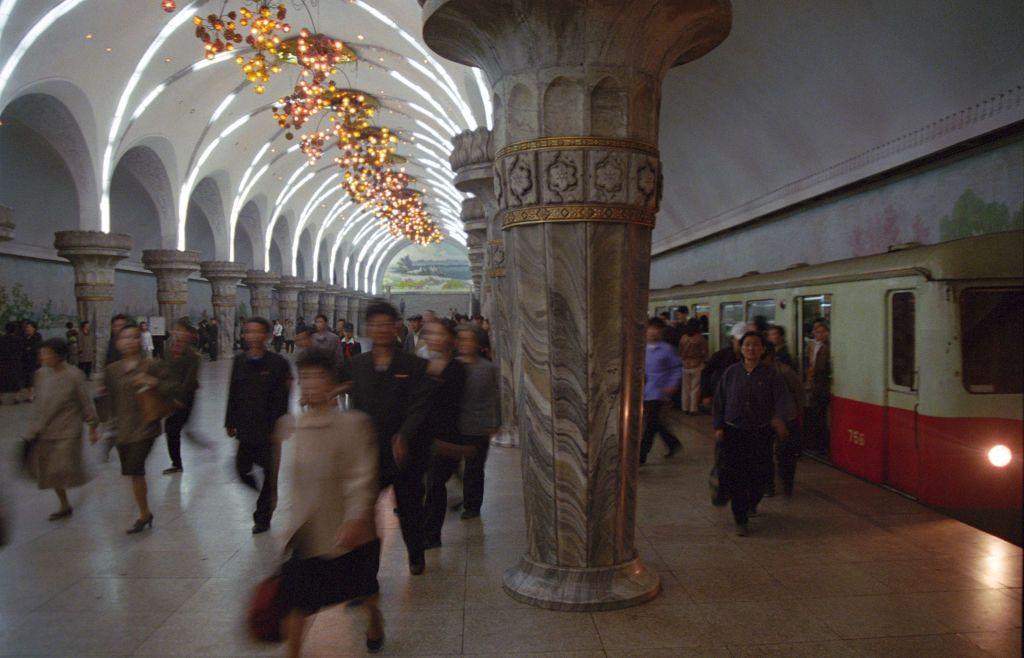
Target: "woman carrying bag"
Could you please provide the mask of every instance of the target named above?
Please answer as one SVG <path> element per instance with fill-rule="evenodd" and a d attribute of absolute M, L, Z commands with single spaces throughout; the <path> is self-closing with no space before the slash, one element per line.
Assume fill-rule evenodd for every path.
<path fill-rule="evenodd" d="M 90 427 L 90 440 L 94 443 L 98 439 L 96 414 L 83 371 L 67 363 L 68 345 L 63 339 L 53 338 L 42 343 L 39 350 L 41 368 L 34 374 L 34 387 L 37 397 L 29 427 L 30 447 L 27 466 L 36 479 L 39 489 L 53 489 L 60 502 L 60 508 L 48 517 L 51 522 L 70 517 L 74 511 L 67 498 L 67 489 L 84 485 L 88 480 L 83 457 L 82 426 L 86 421 Z"/>

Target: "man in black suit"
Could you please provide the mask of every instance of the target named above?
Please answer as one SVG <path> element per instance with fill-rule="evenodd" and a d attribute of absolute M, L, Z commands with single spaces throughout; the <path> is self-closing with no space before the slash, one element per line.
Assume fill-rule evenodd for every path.
<path fill-rule="evenodd" d="M 287 413 L 292 379 L 290 366 L 285 358 L 266 349 L 272 328 L 268 320 L 258 317 L 248 318 L 243 328 L 246 351 L 235 356 L 233 360 L 225 422 L 226 434 L 237 439 L 236 469 L 243 483 L 256 490 L 256 481 L 252 473 L 254 465 L 262 468 L 264 476 L 254 515 L 253 535 L 267 532 L 276 505 L 277 483 L 280 449 L 271 436 L 278 419 Z"/>
<path fill-rule="evenodd" d="M 342 366 L 342 381 L 346 382 L 353 408 L 369 414 L 377 430 L 380 454 L 380 489 L 393 485 L 403 539 L 407 547 L 410 571 L 414 575 L 422 574 L 424 569 L 423 502 L 425 492 L 424 477 L 430 456 L 430 443 L 419 431 L 428 410 L 432 381 L 426 374 L 427 362 L 398 348 L 394 328 L 398 313 L 390 304 L 378 299 L 367 308 L 367 324 L 373 347 L 371 351 L 354 356 Z"/>
<path fill-rule="evenodd" d="M 340 353 L 342 362 L 346 363 L 362 352 L 362 347 L 360 342 L 354 338 L 354 324 L 346 322 L 343 327 L 343 335 L 340 342 Z"/>

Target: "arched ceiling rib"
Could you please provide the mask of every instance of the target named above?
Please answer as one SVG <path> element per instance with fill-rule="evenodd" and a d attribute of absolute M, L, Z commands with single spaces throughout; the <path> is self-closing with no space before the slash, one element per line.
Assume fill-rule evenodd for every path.
<path fill-rule="evenodd" d="M 166 248 L 184 248 L 186 211 L 200 181 L 215 175 L 224 207 L 218 232 L 225 256 L 234 258 L 234 233 L 243 207 L 258 194 L 265 198 L 258 242 L 260 266 L 270 268 L 270 246 L 278 240 L 277 224 L 285 220 L 287 232 L 279 244 L 288 274 L 294 269 L 299 237 L 305 230 L 321 239 L 313 251 L 329 250 L 333 257 L 338 234 L 350 239 L 349 220 L 371 225 L 378 220 L 365 213 L 331 214 L 326 208 L 340 208 L 345 202 L 330 150 L 315 167 L 306 167 L 296 141 L 287 141 L 269 111 L 273 101 L 290 92 L 299 69 L 288 66 L 267 85 L 267 93 L 258 96 L 247 85 L 232 57 L 243 50 L 208 61 L 202 58 L 202 45 L 193 34 L 192 16 L 220 10 L 220 0 L 179 0 L 177 13 L 163 13 L 157 0 L 117 3 L 100 0 L 0 0 L 0 108 L 16 98 L 33 82 L 58 76 L 84 91 L 93 107 L 96 133 L 87 135 L 99 197 L 99 228 L 109 228 L 109 180 L 125 151 L 156 135 L 174 145 L 164 164 L 171 182 L 177 230 L 173 244 L 165 234 L 161 241 Z M 427 192 L 432 217 L 444 233 L 465 241 L 453 200 L 464 196 L 453 187 L 446 159 L 453 133 L 489 123 L 487 103 L 475 78 L 463 67 L 437 58 L 418 39 L 420 14 L 417 4 L 399 0 L 309 3 L 318 30 L 343 40 L 360 57 L 358 63 L 340 66 L 336 81 L 381 99 L 375 122 L 401 135 L 407 170 Z M 311 23 L 297 0 L 286 0 L 294 31 Z M 431 171 L 440 165 L 444 174 Z"/>

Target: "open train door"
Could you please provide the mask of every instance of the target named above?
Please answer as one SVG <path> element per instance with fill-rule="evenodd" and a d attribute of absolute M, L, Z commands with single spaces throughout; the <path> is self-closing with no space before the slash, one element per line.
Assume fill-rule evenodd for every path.
<path fill-rule="evenodd" d="M 920 466 L 918 424 L 918 387 L 915 346 L 916 342 L 916 295 L 914 290 L 898 290 L 888 292 L 886 403 L 884 422 L 885 442 L 884 477 L 886 484 L 907 494 L 918 496 L 920 483 Z"/>

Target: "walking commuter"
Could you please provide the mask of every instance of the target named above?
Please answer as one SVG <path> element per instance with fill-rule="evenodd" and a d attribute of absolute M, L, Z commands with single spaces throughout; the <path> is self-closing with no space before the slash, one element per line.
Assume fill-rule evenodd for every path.
<path fill-rule="evenodd" d="M 78 362 L 78 349 L 79 333 L 72 321 L 65 323 L 65 337 L 67 349 L 67 361 L 70 365 L 77 366 Z"/>
<path fill-rule="evenodd" d="M 686 322 L 683 336 L 679 340 L 678 346 L 683 367 L 683 377 L 682 410 L 689 415 L 694 415 L 699 412 L 701 375 L 709 354 L 707 339 L 701 334 L 699 319 L 693 318 Z"/>
<path fill-rule="evenodd" d="M 710 405 L 712 398 L 717 390 L 718 383 L 725 371 L 734 364 L 740 361 L 740 340 L 746 332 L 746 323 L 739 322 L 731 327 L 729 344 L 721 348 L 710 357 L 702 373 L 701 380 L 701 395 L 705 405 Z"/>
<path fill-rule="evenodd" d="M 109 365 L 119 360 L 122 356 L 117 346 L 118 336 L 122 328 L 129 323 L 128 317 L 122 314 L 117 314 L 111 319 L 110 328 L 110 334 L 106 351 L 104 365 Z"/>
<path fill-rule="evenodd" d="M 19 393 L 22 387 L 23 381 L 22 371 L 24 346 L 19 323 L 15 321 L 8 321 L 5 326 L 5 333 L 0 339 L 0 404 L 19 404 Z"/>
<path fill-rule="evenodd" d="M 278 318 L 273 321 L 273 331 L 272 344 L 275 351 L 278 355 L 281 351 L 284 343 L 284 326 Z"/>
<path fill-rule="evenodd" d="M 830 438 L 829 413 L 831 394 L 832 369 L 830 355 L 830 331 L 827 322 L 822 318 L 817 318 L 812 325 L 813 341 L 808 352 L 808 361 L 806 373 L 807 405 L 805 412 L 804 436 L 809 448 L 825 456 L 830 455 Z"/>
<path fill-rule="evenodd" d="M 38 352 L 42 342 L 42 338 L 38 331 L 37 324 L 31 320 L 24 320 L 22 324 L 23 347 L 22 358 L 22 384 L 25 394 L 25 401 L 31 403 L 34 399 L 34 375 L 39 367 Z"/>
<path fill-rule="evenodd" d="M 279 445 L 272 440 L 272 434 L 278 419 L 287 413 L 292 379 L 290 366 L 286 359 L 267 350 L 271 329 L 269 321 L 260 317 L 250 317 L 242 329 L 247 351 L 235 355 L 232 364 L 225 420 L 226 435 L 237 439 L 238 447 L 235 463 L 237 472 L 242 482 L 259 493 L 254 516 L 253 535 L 268 531 L 277 500 L 277 481 L 280 451 Z M 263 472 L 263 484 L 258 488 L 252 470 L 257 465 Z"/>
<path fill-rule="evenodd" d="M 340 344 L 339 336 L 330 330 L 328 321 L 326 315 L 319 314 L 315 317 L 314 324 L 315 331 L 312 335 L 312 347 L 318 350 L 327 351 L 334 355 L 337 360 L 339 358 Z"/>
<path fill-rule="evenodd" d="M 305 352 L 313 348 L 313 332 L 311 326 L 307 325 L 303 325 L 297 328 L 294 338 L 294 352 L 296 359 Z"/>
<path fill-rule="evenodd" d="M 466 367 L 454 355 L 455 333 L 450 320 L 427 323 L 423 329 L 432 356 L 426 372 L 434 381 L 429 410 L 419 432 L 431 443 L 433 450 L 427 475 L 424 532 L 426 549 L 441 546 L 441 533 L 447 509 L 447 496 L 446 483 L 458 467 L 462 457 L 474 451 L 471 447 L 464 447 L 458 426 L 466 387 Z"/>
<path fill-rule="evenodd" d="M 772 468 L 765 495 L 769 497 L 774 496 L 776 491 L 775 485 L 776 463 L 778 475 L 783 484 L 783 492 L 787 497 L 793 494 L 796 465 L 802 450 L 801 442 L 800 419 L 804 405 L 804 395 L 803 384 L 798 373 L 788 364 L 778 359 L 778 353 L 773 349 L 769 349 L 764 358 L 765 364 L 773 366 L 783 377 L 793 405 L 791 417 L 785 418 L 788 440 L 777 438 L 775 444 L 775 462 L 770 464 Z M 772 329 L 781 329 L 781 327 L 772 327 Z"/>
<path fill-rule="evenodd" d="M 139 326 L 142 348 L 142 352 L 143 358 L 148 359 L 153 358 L 154 352 L 154 345 L 153 336 L 148 327 L 148 323 L 144 322 L 139 322 Z"/>
<path fill-rule="evenodd" d="M 343 328 L 343 337 L 341 341 L 341 354 L 343 362 L 347 362 L 362 352 L 362 348 L 361 344 L 354 336 L 354 325 L 351 323 L 346 323 Z"/>
<path fill-rule="evenodd" d="M 282 417 L 275 432 L 277 440 L 290 439 L 293 445 L 289 499 L 292 504 L 289 543 L 294 555 L 282 566 L 280 592 L 282 603 L 289 612 L 284 624 L 289 656 L 298 657 L 301 653 L 306 618 L 322 608 L 358 598 L 367 617 L 366 646 L 372 652 L 380 651 L 383 641 L 383 620 L 378 605 L 378 579 L 381 543 L 377 536 L 374 512 L 378 491 L 377 470 L 378 451 L 375 433 L 370 417 L 360 411 L 340 411 L 336 401 L 339 388 L 335 354 L 313 349 L 301 354 L 296 363 L 304 414 Z"/>
<path fill-rule="evenodd" d="M 465 324 L 458 327 L 456 345 L 459 358 L 466 370 L 466 383 L 458 425 L 463 445 L 475 448 L 475 452 L 465 458 L 463 481 L 463 503 L 462 520 L 479 517 L 483 499 L 485 480 L 485 468 L 491 437 L 496 434 L 501 424 L 501 416 L 499 392 L 500 376 L 497 366 L 482 355 L 481 338 L 482 330 L 475 326 Z"/>
<path fill-rule="evenodd" d="M 180 474 L 183 470 L 181 455 L 181 433 L 189 419 L 195 403 L 195 394 L 199 386 L 199 376 L 201 357 L 192 346 L 195 341 L 195 331 L 185 317 L 175 322 L 172 332 L 173 340 L 167 364 L 168 377 L 178 384 L 174 401 L 175 411 L 165 419 L 164 427 L 171 466 L 163 471 L 164 475 Z"/>
<path fill-rule="evenodd" d="M 785 327 L 778 325 L 771 325 L 767 331 L 766 336 L 772 345 L 775 362 L 784 364 L 791 369 L 796 369 L 795 363 L 788 349 L 786 342 L 786 336 Z M 798 380 L 800 375 L 797 375 Z"/>
<path fill-rule="evenodd" d="M 374 301 L 366 309 L 366 323 L 373 346 L 371 351 L 356 356 L 342 367 L 342 381 L 350 383 L 350 398 L 353 408 L 370 414 L 376 428 L 379 454 L 380 488 L 393 486 L 403 540 L 407 548 L 410 572 L 415 576 L 424 572 L 423 519 L 424 474 L 429 461 L 430 445 L 419 432 L 429 407 L 432 384 L 426 373 L 427 361 L 397 349 L 393 327 L 398 312 L 387 302 Z"/>
<path fill-rule="evenodd" d="M 145 475 L 145 461 L 161 430 L 159 418 L 154 418 L 145 413 L 142 406 L 147 395 L 153 395 L 162 401 L 173 400 L 177 384 L 167 379 L 163 362 L 142 358 L 140 330 L 134 323 L 126 322 L 117 337 L 117 349 L 122 358 L 104 369 L 102 394 L 108 395 L 115 422 L 114 440 L 121 464 L 121 474 L 131 478 L 133 495 L 139 510 L 139 517 L 126 533 L 136 534 L 153 525 L 153 516 L 148 504 L 148 491 Z"/>
<path fill-rule="evenodd" d="M 295 331 L 295 324 L 290 318 L 285 320 L 283 334 L 286 353 L 294 353 Z"/>
<path fill-rule="evenodd" d="M 749 516 L 755 513 L 766 487 L 773 442 L 776 433 L 781 442 L 789 439 L 786 421 L 793 416 L 793 402 L 782 375 L 774 368 L 761 362 L 767 346 L 764 337 L 759 332 L 746 332 L 740 340 L 742 360 L 727 369 L 719 382 L 713 404 L 713 426 L 719 446 L 719 485 L 724 495 L 730 498 L 737 536 L 747 536 Z"/>
<path fill-rule="evenodd" d="M 83 454 L 82 436 L 83 422 L 90 425 L 90 439 L 94 442 L 98 439 L 95 409 L 83 372 L 66 362 L 68 347 L 64 340 L 56 338 L 43 342 L 40 348 L 41 367 L 35 374 L 35 388 L 38 398 L 33 410 L 28 432 L 29 438 L 34 440 L 31 452 L 31 469 L 36 478 L 39 489 L 54 489 L 60 504 L 59 510 L 49 516 L 50 522 L 69 517 L 74 511 L 67 498 L 67 490 L 84 484 L 88 481 Z"/>
<path fill-rule="evenodd" d="M 664 425 L 663 416 L 666 405 L 678 390 L 681 383 L 681 365 L 675 347 L 665 342 L 663 338 L 666 327 L 663 319 L 655 317 L 648 320 L 646 332 L 645 377 L 643 411 L 643 434 L 641 442 L 639 464 L 645 464 L 656 434 L 660 435 L 668 450 L 664 457 L 671 458 L 682 446 L 681 441 Z"/>
<path fill-rule="evenodd" d="M 83 372 L 87 380 L 91 377 L 94 363 L 96 346 L 94 337 L 91 331 L 91 324 L 87 321 L 82 321 L 79 326 L 79 337 L 76 345 L 78 352 L 77 365 Z"/>

